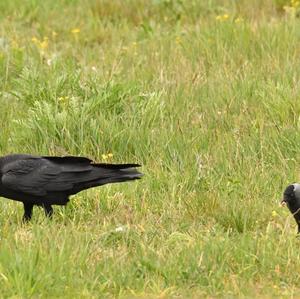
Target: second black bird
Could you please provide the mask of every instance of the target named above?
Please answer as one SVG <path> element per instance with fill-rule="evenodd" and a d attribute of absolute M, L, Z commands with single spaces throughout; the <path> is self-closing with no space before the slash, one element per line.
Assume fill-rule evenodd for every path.
<path fill-rule="evenodd" d="M 295 182 L 294 184 L 287 186 L 283 194 L 283 198 L 281 202 L 282 205 L 287 205 L 287 206 L 292 214 L 298 226 L 298 233 L 300 233 L 300 184 L 296 183 Z"/>

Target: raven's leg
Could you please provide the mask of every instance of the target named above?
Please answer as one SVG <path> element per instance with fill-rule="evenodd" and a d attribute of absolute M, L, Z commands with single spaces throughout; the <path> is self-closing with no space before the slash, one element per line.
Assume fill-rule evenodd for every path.
<path fill-rule="evenodd" d="M 52 217 L 53 213 L 53 209 L 51 205 L 45 204 L 43 206 L 45 213 L 46 216 L 50 218 Z"/>
<path fill-rule="evenodd" d="M 31 220 L 32 215 L 33 205 L 32 203 L 27 203 L 23 202 L 24 208 L 23 222 L 27 222 Z"/>

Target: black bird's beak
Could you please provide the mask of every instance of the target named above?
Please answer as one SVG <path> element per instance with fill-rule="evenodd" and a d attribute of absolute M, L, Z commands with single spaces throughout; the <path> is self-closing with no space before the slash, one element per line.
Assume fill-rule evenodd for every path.
<path fill-rule="evenodd" d="M 281 200 L 280 205 L 283 207 L 287 205 L 285 204 L 287 204 L 285 200 L 283 200 L 285 199 Z"/>

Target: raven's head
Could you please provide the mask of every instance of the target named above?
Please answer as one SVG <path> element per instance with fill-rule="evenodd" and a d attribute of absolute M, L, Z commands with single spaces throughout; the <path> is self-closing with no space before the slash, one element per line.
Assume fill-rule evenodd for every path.
<path fill-rule="evenodd" d="M 283 198 L 281 202 L 282 206 L 286 204 L 290 211 L 293 215 L 298 225 L 298 232 L 300 232 L 300 184 L 296 183 L 293 184 L 288 186 L 287 186 L 283 194 Z"/>
<path fill-rule="evenodd" d="M 283 198 L 281 202 L 283 206 L 284 205 L 287 204 L 288 207 L 296 205 L 299 202 L 300 205 L 300 184 L 296 183 L 293 184 L 288 186 L 287 186 L 283 194 Z"/>

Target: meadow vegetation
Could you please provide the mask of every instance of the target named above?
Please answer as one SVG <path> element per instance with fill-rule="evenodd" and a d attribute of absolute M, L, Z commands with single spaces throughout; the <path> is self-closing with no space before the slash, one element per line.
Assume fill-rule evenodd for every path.
<path fill-rule="evenodd" d="M 21 224 L 22 205 L 5 199 L 0 200 L 0 293 L 2 298 L 164 298 L 300 297 L 300 242 L 296 235 L 296 225 L 287 210 L 278 206 L 284 186 L 299 180 L 300 116 L 300 1 L 160 0 L 56 0 L 1 0 L 0 5 L 0 154 L 25 153 L 48 155 L 83 155 L 98 161 L 140 163 L 145 176 L 141 181 L 107 186 L 83 192 L 73 198 L 67 207 L 56 207 L 53 221 L 44 219 L 43 211 L 36 208 L 32 223 L 25 226 Z"/>

